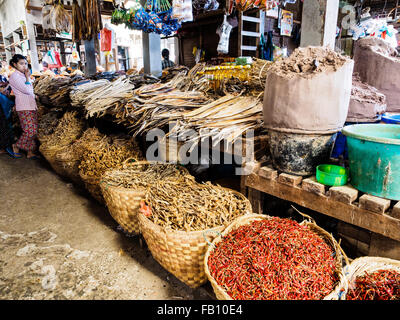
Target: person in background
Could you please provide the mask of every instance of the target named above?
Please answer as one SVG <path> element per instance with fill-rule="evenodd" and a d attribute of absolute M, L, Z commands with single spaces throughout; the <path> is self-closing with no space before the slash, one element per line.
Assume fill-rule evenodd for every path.
<path fill-rule="evenodd" d="M 28 63 L 27 58 L 17 53 L 10 61 L 10 65 L 16 70 L 10 77 L 9 82 L 15 96 L 15 104 L 17 112 L 23 132 L 18 141 L 9 148 L 6 149 L 11 156 L 16 158 L 21 156 L 20 149 L 25 150 L 27 153 L 27 159 L 38 159 L 39 157 L 35 154 L 36 148 L 36 143 L 35 139 L 37 134 L 38 126 L 36 97 L 34 93 L 33 86 L 30 78 L 31 74 L 28 68 Z"/>
<path fill-rule="evenodd" d="M 167 49 L 163 49 L 162 52 L 162 58 L 163 56 L 162 65 L 162 70 L 169 68 L 174 66 L 174 63 L 170 60 L 169 59 L 169 50 Z"/>
<path fill-rule="evenodd" d="M 4 76 L 0 75 L 0 154 L 7 153 L 6 149 L 10 147 L 14 141 L 14 137 L 11 122 L 12 109 L 14 105 L 14 103 L 10 98 L 11 89 L 7 80 Z"/>
<path fill-rule="evenodd" d="M 48 63 L 45 61 L 44 60 L 42 64 L 43 66 L 43 70 L 44 72 L 49 69 L 48 67 Z"/>

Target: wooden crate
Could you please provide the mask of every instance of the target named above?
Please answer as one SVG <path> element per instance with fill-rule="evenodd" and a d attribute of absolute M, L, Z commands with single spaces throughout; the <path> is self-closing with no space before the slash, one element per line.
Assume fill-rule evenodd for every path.
<path fill-rule="evenodd" d="M 253 173 L 242 177 L 241 190 L 247 195 L 253 206 L 255 212 L 262 213 L 264 193 L 292 202 L 298 205 L 337 219 L 342 222 L 352 226 L 354 230 L 342 224 L 340 233 L 348 242 L 356 245 L 358 250 L 361 254 L 376 255 L 398 259 L 400 258 L 400 202 L 390 200 L 363 194 L 350 185 L 339 187 L 327 187 L 317 182 L 315 176 L 309 177 L 300 177 L 279 172 L 270 165 L 264 165 L 258 166 L 254 165 Z M 360 227 L 366 232 L 359 232 Z"/>

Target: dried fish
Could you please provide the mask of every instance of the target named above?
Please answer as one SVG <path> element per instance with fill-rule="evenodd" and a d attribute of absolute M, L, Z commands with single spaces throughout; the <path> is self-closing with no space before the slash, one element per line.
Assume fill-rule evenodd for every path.
<path fill-rule="evenodd" d="M 184 176 L 180 179 L 169 179 L 159 180 L 152 184 L 146 193 L 145 201 L 146 205 L 150 207 L 151 211 L 150 220 L 163 227 L 184 231 L 196 231 L 205 230 L 219 226 L 227 225 L 239 216 L 251 212 L 251 206 L 249 202 L 244 196 L 237 192 L 214 185 L 209 182 L 203 184 L 196 182 L 191 176 Z"/>

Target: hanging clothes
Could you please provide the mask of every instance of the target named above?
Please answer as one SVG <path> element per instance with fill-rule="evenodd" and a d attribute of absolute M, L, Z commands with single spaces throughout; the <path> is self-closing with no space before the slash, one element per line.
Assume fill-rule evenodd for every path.
<path fill-rule="evenodd" d="M 274 59 L 273 53 L 274 51 L 273 37 L 273 33 L 272 31 L 268 31 L 268 33 L 266 45 L 266 60 L 273 61 Z"/>

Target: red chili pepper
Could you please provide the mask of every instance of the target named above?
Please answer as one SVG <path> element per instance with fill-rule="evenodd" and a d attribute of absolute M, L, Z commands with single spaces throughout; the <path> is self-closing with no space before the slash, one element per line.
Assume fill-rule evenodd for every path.
<path fill-rule="evenodd" d="M 244 300 L 255 299 L 321 299 L 330 293 L 338 281 L 332 248 L 320 237 L 308 228 L 290 219 L 273 218 L 269 220 L 256 221 L 246 226 L 242 226 L 226 235 L 217 245 L 211 254 L 208 262 L 211 274 L 232 298 Z M 228 274 L 235 276 L 222 276 Z"/>
<path fill-rule="evenodd" d="M 363 275 L 356 278 L 354 285 L 349 292 L 346 297 L 347 300 L 400 300 L 400 273 L 393 270 L 379 270 L 372 273 L 367 273 L 367 272 Z"/>

